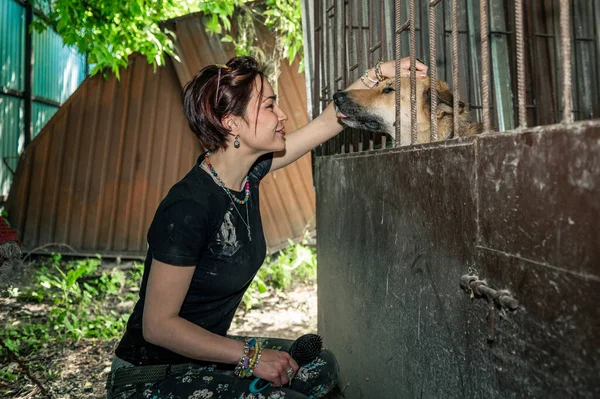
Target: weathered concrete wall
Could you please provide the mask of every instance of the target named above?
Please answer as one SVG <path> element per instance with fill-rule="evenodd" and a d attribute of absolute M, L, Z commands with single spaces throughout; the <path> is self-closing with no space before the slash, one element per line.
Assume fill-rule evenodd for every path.
<path fill-rule="evenodd" d="M 562 125 L 512 134 L 483 135 L 473 140 L 444 142 L 411 148 L 319 158 L 317 162 L 317 203 L 319 282 L 319 329 L 329 347 L 337 354 L 341 367 L 341 383 L 348 398 L 421 398 L 600 397 L 600 306 L 600 122 L 586 122 L 567 129 Z M 473 270 L 495 288 L 510 290 L 522 305 L 514 312 L 495 311 L 495 341 L 488 344 L 488 305 L 484 299 L 472 299 L 459 287 L 460 277 Z"/>

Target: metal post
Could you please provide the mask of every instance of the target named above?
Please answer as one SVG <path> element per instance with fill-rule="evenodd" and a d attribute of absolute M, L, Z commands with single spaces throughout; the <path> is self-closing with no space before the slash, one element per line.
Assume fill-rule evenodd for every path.
<path fill-rule="evenodd" d="M 518 115 L 519 127 L 523 128 L 527 127 L 526 99 L 525 78 L 524 48 L 523 33 L 523 0 L 515 0 L 515 18 L 516 40 L 516 51 L 517 73 L 517 87 L 518 109 Z"/>
<path fill-rule="evenodd" d="M 24 86 L 24 91 L 23 95 L 24 103 L 24 145 L 25 149 L 29 145 L 33 138 L 32 123 L 32 74 L 33 59 L 32 50 L 32 40 L 33 42 L 31 27 L 33 20 L 33 9 L 31 4 L 27 3 L 25 6 L 25 35 Z"/>
<path fill-rule="evenodd" d="M 573 123 L 573 118 L 572 111 L 573 107 L 571 73 L 571 44 L 570 19 L 570 0 L 560 0 L 560 17 L 561 39 L 562 70 L 563 86 L 563 123 Z"/>
<path fill-rule="evenodd" d="M 459 134 L 459 105 L 460 101 L 459 82 L 459 74 L 458 69 L 459 65 L 458 58 L 458 7 L 458 0 L 452 0 L 452 66 L 453 88 L 453 110 L 454 132 L 455 136 Z"/>
<path fill-rule="evenodd" d="M 438 80 L 437 73 L 437 51 L 436 22 L 436 6 L 443 0 L 431 0 L 429 4 L 429 30 L 430 52 L 430 63 L 429 67 L 430 81 L 431 107 L 430 128 L 431 126 L 430 135 L 430 141 L 437 141 L 438 137 L 437 109 L 438 103 L 437 85 Z"/>
<path fill-rule="evenodd" d="M 484 132 L 490 131 L 490 103 L 489 80 L 489 33 L 488 10 L 488 0 L 480 0 L 480 7 L 481 53 L 481 64 L 482 72 L 481 76 L 482 100 L 483 128 Z"/>
<path fill-rule="evenodd" d="M 410 27 L 410 21 L 406 21 L 403 25 L 401 21 L 401 7 L 400 0 L 396 0 L 395 5 L 395 24 L 396 28 L 395 35 L 396 62 L 395 66 L 396 82 L 395 94 L 396 112 L 396 141 L 395 145 L 398 146 L 402 145 L 401 134 L 401 80 L 400 78 L 401 70 L 399 61 L 402 54 L 401 49 L 401 33 Z"/>
<path fill-rule="evenodd" d="M 410 46 L 410 76 L 411 98 L 411 144 L 417 143 L 417 112 L 416 83 L 416 42 L 415 19 L 415 0 L 410 0 L 409 7 L 410 34 L 409 38 Z"/>

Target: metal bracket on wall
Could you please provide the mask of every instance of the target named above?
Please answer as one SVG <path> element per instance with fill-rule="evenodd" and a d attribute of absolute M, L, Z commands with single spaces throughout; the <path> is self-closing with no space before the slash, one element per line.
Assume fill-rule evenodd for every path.
<path fill-rule="evenodd" d="M 480 280 L 478 276 L 472 275 L 462 275 L 460 282 L 461 287 L 471 294 L 472 297 L 479 297 L 487 299 L 489 307 L 489 314 L 488 318 L 489 324 L 488 341 L 493 342 L 495 338 L 495 307 L 496 305 L 504 309 L 505 308 L 512 311 L 516 310 L 519 306 L 519 302 L 515 299 L 509 291 L 505 290 L 496 290 L 488 286 L 484 280 Z"/>

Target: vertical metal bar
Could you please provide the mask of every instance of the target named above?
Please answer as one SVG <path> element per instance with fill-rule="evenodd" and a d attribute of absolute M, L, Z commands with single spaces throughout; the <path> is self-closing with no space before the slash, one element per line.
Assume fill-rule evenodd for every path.
<path fill-rule="evenodd" d="M 313 115 L 317 115 L 320 114 L 319 104 L 320 100 L 321 71 L 321 47 L 322 26 L 319 11 L 319 1 L 315 1 L 313 13 L 315 28 L 314 27 L 315 34 L 314 41 L 315 45 L 314 52 L 314 67 L 313 104 Z"/>
<path fill-rule="evenodd" d="M 33 76 L 32 72 L 33 52 L 33 40 L 31 28 L 33 20 L 33 6 L 28 2 L 25 6 L 25 27 L 24 78 L 24 91 L 23 95 L 24 103 L 24 149 L 28 146 L 32 140 L 33 136 L 32 127 L 32 106 Z"/>
<path fill-rule="evenodd" d="M 481 80 L 482 93 L 483 128 L 484 132 L 490 131 L 490 103 L 489 80 L 490 75 L 489 64 L 489 32 L 488 9 L 488 0 L 480 0 L 480 19 L 481 41 L 481 55 L 482 75 L 481 73 L 482 81 Z"/>
<path fill-rule="evenodd" d="M 594 89 L 596 94 L 600 96 L 600 7 L 598 7 L 597 2 L 593 0 L 592 4 L 593 14 L 592 25 L 594 29 L 594 40 L 596 55 L 596 62 L 595 66 L 596 72 L 596 86 Z M 600 115 L 600 104 L 597 104 L 593 109 L 593 113 L 592 118 L 598 118 Z"/>
<path fill-rule="evenodd" d="M 563 79 L 563 123 L 573 123 L 573 118 L 572 112 L 573 104 L 572 93 L 571 70 L 571 47 L 570 16 L 570 0 L 560 0 L 560 17 L 561 39 L 561 47 Z"/>
<path fill-rule="evenodd" d="M 437 114 L 438 98 L 437 87 L 438 83 L 437 70 L 437 48 L 436 25 L 436 5 L 442 1 L 440 0 L 431 0 L 429 4 L 429 25 L 430 59 L 429 71 L 430 77 L 430 93 L 431 97 L 430 112 L 430 141 L 438 141 L 438 125 Z"/>
<path fill-rule="evenodd" d="M 394 145 L 398 146 L 402 144 L 401 139 L 401 88 L 400 65 L 399 60 L 401 57 L 401 32 L 400 28 L 401 24 L 401 13 L 400 0 L 395 0 L 395 57 L 396 61 L 395 66 L 395 104 L 396 113 L 395 118 L 396 122 L 395 131 L 395 141 Z"/>
<path fill-rule="evenodd" d="M 329 44 L 331 52 L 332 52 L 333 64 L 330 96 L 332 97 L 339 89 L 339 81 L 342 79 L 338 79 L 339 75 L 339 46 L 334 45 L 338 38 L 338 18 L 337 16 L 338 0 L 332 0 L 331 5 L 328 9 L 327 19 L 331 19 L 331 31 L 332 33 Z M 334 143 L 334 152 L 343 154 L 345 151 L 343 141 L 344 132 L 340 133 L 332 138 L 332 142 Z"/>
<path fill-rule="evenodd" d="M 351 72 L 353 67 L 354 59 L 353 57 L 354 53 L 354 31 L 353 8 L 353 0 L 348 0 L 347 14 L 346 15 L 348 28 L 346 37 L 343 39 L 349 43 L 347 60 L 348 60 L 346 67 L 347 71 L 346 77 L 351 79 Z M 353 128 L 351 129 L 349 137 L 349 152 L 352 153 L 356 151 L 354 144 L 355 133 Z M 346 82 L 347 87 L 348 82 Z"/>
<path fill-rule="evenodd" d="M 358 39 L 358 49 L 357 60 L 359 77 L 362 73 L 364 66 L 363 60 L 364 50 L 364 26 L 363 3 L 364 0 L 358 0 L 357 15 L 357 22 L 359 38 Z M 358 135 L 358 141 L 359 139 L 358 147 L 358 151 L 362 152 L 364 148 L 364 135 L 361 130 Z"/>
<path fill-rule="evenodd" d="M 524 48 L 523 31 L 524 28 L 523 23 L 523 0 L 515 0 L 515 20 L 516 42 L 516 52 L 517 74 L 517 87 L 518 109 L 518 115 L 519 127 L 523 128 L 527 127 L 526 99 L 525 76 Z"/>
<path fill-rule="evenodd" d="M 395 74 L 396 76 L 395 84 L 396 83 L 395 93 L 396 113 L 396 130 L 395 134 L 396 146 L 402 145 L 401 134 L 401 127 L 402 123 L 401 118 L 401 70 L 399 61 L 401 56 L 401 33 L 410 27 L 410 20 L 403 24 L 401 22 L 401 13 L 400 0 L 396 0 L 395 7 L 396 42 L 395 44 L 396 52 Z"/>
<path fill-rule="evenodd" d="M 358 45 L 358 59 L 357 59 L 359 66 L 359 73 L 363 72 L 362 71 L 361 66 L 363 60 L 364 44 L 364 35 L 363 31 L 364 27 L 363 8 L 363 0 L 358 0 L 358 15 L 357 19 L 359 36 Z"/>
<path fill-rule="evenodd" d="M 372 7 L 371 0 L 367 0 L 368 10 L 368 39 L 369 37 L 368 44 L 368 49 L 369 49 L 367 57 L 367 62 L 364 68 L 368 69 L 372 64 L 373 59 L 372 56 L 373 52 L 371 50 L 373 46 L 373 39 L 372 35 L 373 35 L 372 27 L 374 23 L 373 9 Z M 369 131 L 369 150 L 374 150 L 373 132 Z"/>
<path fill-rule="evenodd" d="M 410 37 L 410 77 L 411 99 L 411 144 L 417 143 L 417 110 L 416 106 L 417 101 L 416 96 L 416 42 L 415 19 L 415 0 L 410 0 L 409 5 Z"/>
<path fill-rule="evenodd" d="M 347 19 L 347 0 L 342 0 L 342 16 L 341 20 L 342 32 L 342 59 L 341 63 L 343 84 L 343 90 L 348 86 L 348 69 L 347 48 L 348 44 L 347 35 L 348 28 Z"/>
<path fill-rule="evenodd" d="M 368 2 L 368 38 L 369 36 L 368 45 L 369 53 L 368 57 L 368 61 L 366 67 L 366 69 L 373 65 L 373 53 L 372 49 L 374 40 L 373 39 L 374 30 L 370 28 L 374 26 L 375 21 L 374 20 L 373 9 L 371 0 L 367 0 Z"/>
<path fill-rule="evenodd" d="M 452 66 L 453 88 L 453 112 L 454 130 L 454 134 L 458 136 L 459 124 L 459 110 L 460 110 L 459 73 L 458 69 L 459 65 L 458 58 L 458 8 L 458 0 L 452 0 Z"/>
<path fill-rule="evenodd" d="M 385 38 L 386 33 L 385 14 L 385 0 L 380 0 L 380 44 L 381 42 L 379 60 L 385 60 L 385 47 L 386 43 Z M 381 135 L 381 148 L 384 149 L 386 148 L 386 135 Z"/>
<path fill-rule="evenodd" d="M 380 55 L 379 60 L 384 60 L 385 58 L 385 47 L 386 43 L 385 39 L 386 31 L 385 26 L 386 28 L 385 19 L 385 2 L 384 0 L 380 0 L 380 40 L 381 44 L 380 51 Z"/>
<path fill-rule="evenodd" d="M 480 27 L 480 23 L 479 0 L 467 0 L 466 10 L 467 8 L 468 39 L 469 69 L 470 93 L 471 103 L 475 111 L 477 120 L 482 120 L 481 103 L 481 61 L 480 32 L 476 32 Z"/>

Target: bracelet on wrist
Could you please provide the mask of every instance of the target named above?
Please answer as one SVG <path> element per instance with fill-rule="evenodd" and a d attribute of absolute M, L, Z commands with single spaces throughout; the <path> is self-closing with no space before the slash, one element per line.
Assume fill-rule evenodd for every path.
<path fill-rule="evenodd" d="M 381 82 L 382 81 L 386 80 L 387 78 L 382 72 L 381 70 L 382 60 L 378 61 L 375 67 L 375 73 L 377 80 Z"/>
<path fill-rule="evenodd" d="M 369 69 L 367 69 L 361 77 L 360 79 L 365 86 L 370 89 L 378 86 L 380 82 L 378 79 L 372 79 L 369 75 Z M 371 86 L 366 82 L 367 78 L 371 83 L 372 81 L 373 85 Z"/>
<path fill-rule="evenodd" d="M 245 342 L 242 356 L 238 362 L 236 366 L 234 371 L 234 375 L 240 378 L 247 378 L 253 376 L 253 371 L 256 366 L 257 365 L 262 354 L 262 347 L 258 341 L 254 338 L 248 338 Z"/>

